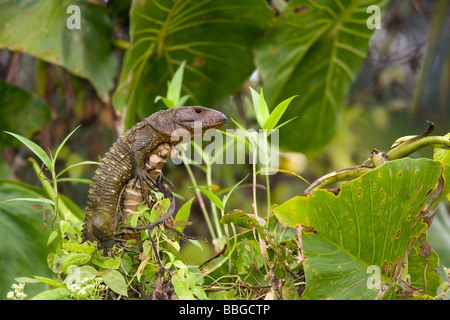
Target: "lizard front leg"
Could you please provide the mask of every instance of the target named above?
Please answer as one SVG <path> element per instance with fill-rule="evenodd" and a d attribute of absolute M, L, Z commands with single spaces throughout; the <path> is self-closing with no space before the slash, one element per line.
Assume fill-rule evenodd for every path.
<path fill-rule="evenodd" d="M 145 166 L 145 162 L 147 157 L 154 147 L 154 140 L 153 134 L 149 133 L 143 135 L 135 141 L 132 145 L 130 149 L 130 160 L 133 172 L 135 177 L 132 188 L 134 189 L 136 185 L 137 181 L 139 181 L 141 185 L 141 190 L 144 190 L 143 186 L 144 182 L 153 190 L 157 191 L 156 182 L 149 176 Z M 145 196 L 143 193 L 142 195 L 144 198 Z"/>

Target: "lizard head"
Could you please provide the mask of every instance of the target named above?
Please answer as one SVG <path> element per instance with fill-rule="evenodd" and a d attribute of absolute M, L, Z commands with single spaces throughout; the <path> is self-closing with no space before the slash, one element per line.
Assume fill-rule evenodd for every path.
<path fill-rule="evenodd" d="M 152 115 L 153 120 L 152 126 L 161 133 L 167 136 L 170 136 L 174 134 L 179 135 L 186 135 L 186 130 L 190 137 L 192 138 L 200 136 L 204 134 L 206 130 L 210 129 L 219 128 L 225 124 L 227 120 L 226 116 L 222 113 L 216 110 L 199 106 L 190 106 L 188 107 L 179 107 L 166 110 L 160 111 Z M 171 142 L 175 144 L 175 140 Z"/>

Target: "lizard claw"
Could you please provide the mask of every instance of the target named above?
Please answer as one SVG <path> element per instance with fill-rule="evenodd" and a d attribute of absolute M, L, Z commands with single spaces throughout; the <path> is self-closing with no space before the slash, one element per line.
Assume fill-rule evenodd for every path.
<path fill-rule="evenodd" d="M 163 175 L 162 171 L 161 171 L 158 177 L 158 178 L 157 182 L 162 183 L 166 183 L 168 185 L 169 189 L 169 191 L 172 191 L 174 187 L 173 183 L 167 178 Z"/>
<path fill-rule="evenodd" d="M 138 180 L 139 180 L 142 192 L 143 191 L 144 181 L 149 187 L 149 188 L 155 191 L 159 191 L 158 190 L 155 180 L 154 182 L 152 178 L 150 178 L 145 170 L 136 170 L 135 173 L 135 177 L 132 188 L 134 189 Z"/>

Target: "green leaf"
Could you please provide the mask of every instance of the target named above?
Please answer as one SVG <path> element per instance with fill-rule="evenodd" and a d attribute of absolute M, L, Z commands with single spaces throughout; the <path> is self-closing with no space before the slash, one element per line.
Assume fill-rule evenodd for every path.
<path fill-rule="evenodd" d="M 327 299 L 340 300 L 349 300 L 353 299 L 362 300 L 374 300 L 379 292 L 374 288 L 369 288 L 367 282 L 371 274 L 367 272 L 369 265 L 357 259 L 353 259 L 349 253 L 346 253 L 334 244 L 320 236 L 314 234 L 302 233 L 303 251 L 306 258 L 304 264 L 306 280 L 306 288 L 301 298 L 307 300 L 323 300 Z M 382 276 L 381 281 L 387 281 Z"/>
<path fill-rule="evenodd" d="M 55 273 L 61 273 L 62 270 L 61 265 L 62 258 L 61 256 L 56 254 L 52 252 L 47 255 L 47 264 L 50 269 Z M 53 236 L 54 234 L 56 238 L 57 233 L 55 230 L 52 234 Z M 49 238 L 49 243 L 50 241 L 50 236 Z"/>
<path fill-rule="evenodd" d="M 255 267 L 262 267 L 264 264 L 264 259 L 262 255 L 261 249 L 258 243 L 254 240 L 249 240 L 245 239 L 238 243 L 236 248 L 238 256 L 235 263 L 236 263 L 237 273 L 240 274 L 247 274 L 250 269 L 258 269 Z"/>
<path fill-rule="evenodd" d="M 434 160 L 439 161 L 448 165 L 450 165 L 450 150 L 447 148 L 439 147 L 435 147 L 434 149 L 433 158 Z M 449 133 L 444 136 L 445 137 L 450 139 L 450 133 Z"/>
<path fill-rule="evenodd" d="M 224 210 L 224 206 L 221 200 L 213 193 L 209 190 L 203 187 L 198 187 L 201 191 L 202 193 L 206 195 L 211 202 L 213 202 L 216 207 L 222 210 Z"/>
<path fill-rule="evenodd" d="M 250 151 L 255 152 L 258 143 L 257 138 L 256 131 L 254 130 L 248 130 L 243 127 L 243 126 L 233 119 L 231 119 L 238 127 L 244 133 L 245 137 L 247 137 L 248 141 L 244 139 L 244 137 L 226 132 L 222 131 L 221 132 L 229 136 L 236 138 L 236 140 L 244 144 Z"/>
<path fill-rule="evenodd" d="M 258 123 L 261 128 L 263 128 L 266 122 L 269 117 L 269 110 L 266 102 L 264 98 L 263 90 L 261 88 L 260 94 L 257 93 L 254 89 L 250 87 L 250 89 L 252 97 L 254 110 Z"/>
<path fill-rule="evenodd" d="M 205 292 L 202 288 L 198 286 L 194 286 L 192 289 L 193 294 L 199 299 L 202 300 L 207 300 L 207 296 Z"/>
<path fill-rule="evenodd" d="M 71 252 L 78 253 L 86 253 L 90 255 L 91 254 L 96 251 L 95 247 L 90 245 L 86 242 L 85 242 L 82 244 L 77 243 L 73 242 L 64 242 L 63 245 L 63 249 L 65 249 Z"/>
<path fill-rule="evenodd" d="M 185 61 L 183 61 L 178 68 L 173 77 L 171 82 L 170 82 L 167 94 L 167 98 L 173 101 L 175 106 L 176 107 L 180 106 L 179 103 L 182 86 L 183 75 L 184 73 Z"/>
<path fill-rule="evenodd" d="M 292 121 L 296 119 L 297 117 L 297 116 L 295 117 L 285 121 L 279 125 L 274 128 L 274 129 L 278 129 L 282 127 Z"/>
<path fill-rule="evenodd" d="M 18 283 L 37 283 L 41 282 L 41 281 L 35 278 L 27 277 L 16 277 L 14 280 Z"/>
<path fill-rule="evenodd" d="M 165 198 L 161 200 L 160 203 L 162 211 L 162 213 L 164 213 L 165 214 L 168 210 L 170 206 L 171 202 L 172 201 L 168 198 Z"/>
<path fill-rule="evenodd" d="M 72 178 L 61 178 L 56 181 L 61 182 L 69 182 L 78 183 L 91 184 L 92 181 L 90 179 Z"/>
<path fill-rule="evenodd" d="M 96 269 L 89 265 L 82 265 L 84 266 L 72 268 L 71 271 L 64 280 L 64 283 L 67 287 L 74 283 L 80 284 L 81 281 L 86 278 L 91 279 L 95 278 L 97 276 L 98 272 Z"/>
<path fill-rule="evenodd" d="M 63 141 L 58 147 L 53 158 L 53 162 L 56 162 L 56 158 L 57 159 L 60 152 L 63 147 L 67 141 L 81 125 L 78 125 L 73 131 L 67 135 Z"/>
<path fill-rule="evenodd" d="M 436 270 L 439 266 L 439 258 L 436 252 L 431 247 L 426 239 L 427 231 L 415 244 L 411 250 L 411 254 L 408 258 L 408 270 L 411 280 L 411 286 L 424 289 L 419 294 L 427 294 L 431 296 L 437 296 L 437 291 L 440 285 L 440 277 Z"/>
<path fill-rule="evenodd" d="M 168 109 L 174 108 L 175 106 L 173 101 L 164 97 L 158 96 L 155 99 L 155 103 L 159 101 L 160 100 L 162 100 L 165 105 Z"/>
<path fill-rule="evenodd" d="M 233 300 L 236 292 L 234 291 L 236 290 L 233 289 L 229 290 L 224 290 L 213 292 L 209 292 L 208 295 L 210 300 Z"/>
<path fill-rule="evenodd" d="M 111 270 L 111 271 L 101 276 L 105 284 L 112 290 L 118 294 L 127 297 L 127 285 L 125 280 L 123 276 L 119 271 L 115 270 Z"/>
<path fill-rule="evenodd" d="M 35 133 L 40 131 L 44 124 L 50 120 L 50 112 L 46 103 L 39 97 L 37 95 L 10 84 L 0 78 L 0 103 L 4 116 L 0 117 L 0 128 L 5 131 L 13 131 L 19 133 L 23 136 L 30 138 Z M 2 133 L 0 136 L 0 149 L 11 145 L 15 147 L 20 146 L 19 142 L 13 138 Z"/>
<path fill-rule="evenodd" d="M 276 215 L 286 226 L 295 227 L 299 225 L 307 227 L 303 233 L 303 249 L 305 258 L 306 289 L 301 298 L 308 299 L 371 299 L 377 297 L 379 291 L 367 285 L 369 266 L 379 267 L 382 282 L 391 287 L 400 280 L 402 264 L 412 243 L 430 226 L 426 216 L 450 190 L 450 166 L 426 159 L 413 160 L 406 158 L 400 160 L 390 161 L 352 181 L 343 185 L 335 192 L 320 189 L 311 194 L 297 196 L 274 209 Z"/>
<path fill-rule="evenodd" d="M 61 264 L 62 270 L 66 275 L 70 266 L 81 266 L 87 263 L 91 258 L 90 254 L 84 253 L 70 253 L 63 257 Z"/>
<path fill-rule="evenodd" d="M 95 256 L 92 258 L 92 262 L 96 265 L 102 268 L 107 269 L 118 269 L 120 266 L 120 261 L 118 258 L 112 257 L 108 258 L 102 257 L 95 257 Z"/>
<path fill-rule="evenodd" d="M 136 272 L 137 279 L 140 283 L 141 276 L 142 276 L 145 269 L 148 264 L 149 266 L 150 258 L 145 258 L 140 264 Z M 144 253 L 144 257 L 149 255 Z M 143 244 L 148 243 L 148 241 L 147 241 Z"/>
<path fill-rule="evenodd" d="M 60 287 L 64 287 L 66 286 L 62 283 L 61 283 L 49 278 L 38 276 L 34 276 L 34 278 L 38 280 L 51 286 Z"/>
<path fill-rule="evenodd" d="M 433 155 L 433 159 L 440 162 L 450 165 L 450 150 L 447 148 L 435 147 L 434 150 Z M 450 138 L 450 133 L 449 133 L 445 135 L 445 137 Z M 447 196 L 447 197 L 450 202 L 450 195 Z"/>
<path fill-rule="evenodd" d="M 0 204 L 11 202 L 23 202 L 21 201 L 29 202 L 49 204 L 54 206 L 55 205 L 54 201 L 48 199 L 42 198 L 16 198 L 12 199 L 6 200 L 0 202 Z"/>
<path fill-rule="evenodd" d="M 185 95 L 183 96 L 179 99 L 177 104 L 176 107 L 183 106 L 184 106 L 186 101 L 190 98 L 190 95 Z"/>
<path fill-rule="evenodd" d="M 60 171 L 56 176 L 56 178 L 70 170 L 70 169 L 89 164 L 99 165 L 101 163 L 97 161 L 82 161 L 77 163 L 76 163 L 69 166 Z M 68 181 L 79 181 L 77 180 L 83 181 L 83 179 L 71 178 L 73 179 L 69 180 L 65 179 Z M 56 159 L 56 155 L 55 153 L 55 157 Z"/>
<path fill-rule="evenodd" d="M 296 95 L 302 97 L 292 102 L 284 115 L 289 118 L 298 117 L 290 125 L 294 130 L 280 132 L 280 142 L 282 147 L 310 154 L 315 153 L 332 139 L 338 128 L 345 100 L 351 86 L 365 57 L 373 30 L 367 28 L 366 22 L 369 15 L 365 12 L 369 5 L 379 5 L 381 9 L 388 2 L 384 0 L 365 1 L 361 0 L 348 1 L 344 4 L 340 1 L 323 1 L 291 0 L 261 40 L 255 44 L 255 61 L 264 82 L 263 90 L 266 96 L 269 109 L 273 109 L 277 102 Z"/>
<path fill-rule="evenodd" d="M 224 131 L 218 130 L 222 133 L 228 136 L 233 137 L 237 141 L 241 143 L 245 146 L 250 150 L 252 150 L 253 147 L 245 138 L 238 135 L 233 134 L 226 131 Z M 239 129 L 241 129 L 245 136 L 249 135 L 248 134 L 246 129 L 241 125 L 233 119 L 231 120 L 237 125 Z"/>
<path fill-rule="evenodd" d="M 30 299 L 33 300 L 60 300 L 68 298 L 72 295 L 71 294 L 66 288 L 59 287 L 54 289 L 41 292 Z"/>
<path fill-rule="evenodd" d="M 203 246 L 202 246 L 198 240 L 194 239 L 188 239 L 188 241 L 197 247 L 201 250 L 204 250 Z"/>
<path fill-rule="evenodd" d="M 106 12 L 101 6 L 95 5 L 86 0 L 70 0 L 66 1 L 54 0 L 43 1 L 25 0 L 6 0 L 1 2 L 0 7 L 0 48 L 7 48 L 11 50 L 25 52 L 48 62 L 62 66 L 77 76 L 88 79 L 94 86 L 100 98 L 107 100 L 108 92 L 113 86 L 113 82 L 118 66 L 117 60 L 113 52 L 111 44 L 112 29 L 110 20 Z M 67 11 L 69 5 L 75 5 L 79 7 L 80 19 L 80 29 L 68 29 L 67 24 L 68 20 L 74 19 L 76 14 Z"/>
<path fill-rule="evenodd" d="M 126 127 L 134 126 L 136 111 L 142 118 L 156 110 L 148 101 L 154 101 L 156 96 L 164 96 L 166 92 L 166 84 L 174 75 L 177 68 L 185 61 L 182 93 L 189 95 L 192 104 L 210 105 L 238 90 L 254 70 L 252 46 L 254 42 L 265 30 L 273 14 L 264 1 L 258 0 L 237 1 L 231 0 L 207 0 L 198 2 L 193 0 L 162 0 L 158 1 L 134 1 L 130 13 L 130 33 L 131 39 L 130 48 L 125 55 L 119 84 L 113 98 L 114 107 L 122 112 L 127 107 Z"/>
<path fill-rule="evenodd" d="M 236 209 L 224 215 L 220 220 L 221 223 L 226 224 L 232 223 L 238 226 L 250 229 L 257 228 L 261 229 L 261 225 L 263 225 L 262 223 L 258 222 L 254 215 L 247 214 L 241 210 Z"/>
<path fill-rule="evenodd" d="M 271 130 L 275 128 L 279 121 L 282 116 L 285 112 L 290 103 L 296 96 L 293 96 L 283 101 L 279 104 L 275 108 L 270 114 L 264 124 L 263 129 Z"/>
<path fill-rule="evenodd" d="M 52 162 L 47 154 L 42 148 L 32 141 L 20 135 L 13 133 L 5 131 L 7 133 L 13 136 L 20 141 L 32 151 L 35 155 L 39 157 L 39 158 L 45 165 L 48 169 L 49 171 L 53 172 L 54 168 Z"/>
<path fill-rule="evenodd" d="M 174 287 L 175 292 L 179 300 L 195 300 L 195 298 L 191 289 L 186 282 L 184 278 L 185 277 L 181 278 L 177 275 L 174 275 L 171 280 Z"/>
<path fill-rule="evenodd" d="M 284 301 L 285 300 L 298 300 L 299 296 L 294 284 L 294 283 L 290 277 L 289 278 L 288 276 L 283 284 L 282 292 Z"/>
<path fill-rule="evenodd" d="M 52 277 L 52 272 L 48 267 L 46 258 L 53 248 L 52 246 L 47 246 L 47 239 L 52 231 L 50 228 L 44 229 L 42 226 L 44 212 L 52 207 L 47 204 L 43 204 L 41 209 L 34 207 L 32 202 L 26 201 L 21 201 L 11 202 L 7 200 L 18 198 L 36 198 L 36 204 L 45 193 L 41 188 L 34 187 L 17 182 L 5 179 L 0 179 L 0 214 L 0 287 L 5 289 L 0 292 L 0 299 L 6 299 L 7 288 L 11 287 L 11 280 L 19 276 L 36 274 L 47 277 Z M 28 287 L 26 292 L 30 297 L 45 289 L 45 284 L 38 284 Z"/>
<path fill-rule="evenodd" d="M 193 197 L 182 205 L 182 206 L 178 211 L 175 218 L 174 223 L 176 226 L 177 224 L 177 222 L 184 221 L 188 221 L 190 213 L 192 203 L 195 198 L 196 197 Z M 181 232 L 184 230 L 185 226 L 186 225 L 177 227 L 176 228 L 176 229 Z"/>
<path fill-rule="evenodd" d="M 247 174 L 244 178 L 233 186 L 227 193 L 223 198 L 223 202 L 222 200 L 223 206 L 225 206 L 229 198 L 234 191 L 236 189 L 245 181 L 250 174 Z"/>
<path fill-rule="evenodd" d="M 254 240 L 255 235 L 253 230 L 249 230 L 238 234 L 227 241 L 224 252 L 218 256 L 204 264 L 201 268 L 204 278 L 205 284 L 209 284 L 213 283 L 216 285 L 220 283 L 229 283 L 235 281 L 237 274 L 245 275 L 245 281 L 246 285 L 255 285 L 259 286 L 268 284 L 264 278 L 268 272 L 257 268 L 264 265 L 264 258 L 258 243 Z"/>

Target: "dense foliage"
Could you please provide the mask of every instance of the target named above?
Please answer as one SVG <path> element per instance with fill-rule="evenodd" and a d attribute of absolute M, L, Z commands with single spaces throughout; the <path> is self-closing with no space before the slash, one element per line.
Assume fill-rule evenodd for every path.
<path fill-rule="evenodd" d="M 445 297 L 448 289 L 450 255 L 448 243 L 449 231 L 450 156 L 447 113 L 448 97 L 441 88 L 448 86 L 448 75 L 431 63 L 446 65 L 438 49 L 445 50 L 446 0 L 424 1 L 420 10 L 410 4 L 373 0 L 308 1 L 222 0 L 189 1 L 183 0 L 113 1 L 106 7 L 92 0 L 58 1 L 5 0 L 0 3 L 0 102 L 2 109 L 0 143 L 3 153 L 0 169 L 0 298 L 31 298 L 40 299 L 376 299 L 432 299 Z M 182 105 L 203 105 L 216 108 L 228 115 L 228 126 L 219 134 L 223 139 L 213 153 L 201 153 L 197 162 L 187 156 L 190 150 L 186 145 L 179 156 L 185 165 L 167 164 L 164 172 L 174 182 L 178 213 L 171 228 L 162 225 L 149 235 L 156 241 L 166 272 L 160 270 L 147 233 L 142 230 L 140 248 L 115 249 L 107 254 L 90 243 L 82 243 L 80 234 L 88 186 L 99 159 L 119 134 L 156 110 Z M 395 37 L 404 37 L 402 27 L 410 27 L 415 36 L 421 32 L 411 26 L 418 20 L 428 27 L 428 46 L 424 49 L 418 44 L 404 56 L 395 56 Z M 169 201 L 157 192 L 152 206 L 141 206 L 126 223 L 133 226 L 151 223 L 167 211 Z M 244 150 L 246 162 L 242 164 L 221 162 L 230 150 Z M 272 158 L 277 137 L 282 151 L 277 165 L 255 161 Z M 260 140 L 253 129 L 269 132 Z M 371 23 L 381 20 L 381 29 L 376 32 Z M 425 119 L 435 122 L 424 133 Z M 172 228 L 193 236 L 180 237 Z M 202 146 L 193 144 L 192 150 L 200 150 Z"/>

